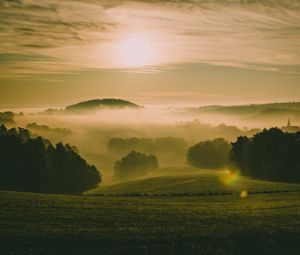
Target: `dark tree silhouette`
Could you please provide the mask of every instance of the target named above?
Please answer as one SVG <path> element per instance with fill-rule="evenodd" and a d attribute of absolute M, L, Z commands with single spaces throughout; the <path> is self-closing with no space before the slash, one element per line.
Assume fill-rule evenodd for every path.
<path fill-rule="evenodd" d="M 115 162 L 114 171 L 115 169 L 115 177 L 118 179 L 125 179 L 137 177 L 141 177 L 158 168 L 158 163 L 157 159 L 155 155 L 147 155 L 143 153 L 132 151 L 127 155 L 120 160 Z"/>
<path fill-rule="evenodd" d="M 78 193 L 96 186 L 101 180 L 100 174 L 95 167 L 87 164 L 85 160 L 81 158 L 74 147 L 60 143 L 54 146 L 47 140 L 40 137 L 32 138 L 28 130 L 20 128 L 18 129 L 7 129 L 2 125 L 0 128 L 0 189 L 50 193 Z"/>
<path fill-rule="evenodd" d="M 217 138 L 212 141 L 210 140 L 201 142 L 189 148 L 187 155 L 187 160 L 189 164 L 195 167 L 201 168 L 218 169 L 224 167 L 228 162 L 229 154 L 231 146 L 225 139 L 221 138 Z"/>
<path fill-rule="evenodd" d="M 15 115 L 13 112 L 9 111 L 5 112 L 0 112 L 0 124 L 6 124 L 4 125 L 14 126 L 16 123 L 14 119 Z"/>
<path fill-rule="evenodd" d="M 294 133 L 286 133 L 277 128 L 272 128 L 266 131 L 266 129 L 250 138 L 244 137 L 238 137 L 237 141 L 232 144 L 232 149 L 230 153 L 230 161 L 239 168 L 243 175 L 250 176 L 257 178 L 272 180 L 294 182 L 300 182 L 300 132 Z"/>

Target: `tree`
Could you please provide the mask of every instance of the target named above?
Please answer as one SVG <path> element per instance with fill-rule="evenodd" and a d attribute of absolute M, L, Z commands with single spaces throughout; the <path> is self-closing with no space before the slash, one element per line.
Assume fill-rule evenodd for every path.
<path fill-rule="evenodd" d="M 115 176 L 118 179 L 125 179 L 137 177 L 141 177 L 158 168 L 158 163 L 157 159 L 155 155 L 147 155 L 143 153 L 132 151 L 127 155 L 120 160 L 116 161 L 114 166 Z"/>
<path fill-rule="evenodd" d="M 217 138 L 212 141 L 210 140 L 204 141 L 197 144 L 189 148 L 187 155 L 187 160 L 189 164 L 195 167 L 201 168 L 218 169 L 224 167 L 228 162 L 229 154 L 231 146 L 225 139 L 221 138 Z"/>

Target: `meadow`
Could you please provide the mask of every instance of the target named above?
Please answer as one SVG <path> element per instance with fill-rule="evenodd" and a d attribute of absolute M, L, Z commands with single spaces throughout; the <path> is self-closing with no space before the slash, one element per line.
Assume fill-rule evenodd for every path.
<path fill-rule="evenodd" d="M 151 178 L 122 183 L 122 193 L 118 184 L 106 187 L 107 192 L 117 188 L 118 193 L 104 194 L 105 186 L 86 195 L 73 196 L 69 195 L 55 195 L 5 191 L 0 191 L 0 254 L 159 254 L 273 254 L 300 254 L 300 196 L 299 185 L 247 180 L 240 181 L 248 184 L 249 194 L 241 197 L 237 187 L 235 192 L 221 192 L 220 185 L 212 192 L 213 188 L 212 184 L 217 182 L 214 175 L 207 172 L 202 174 L 202 185 L 206 184 L 200 193 L 201 186 L 199 174 L 196 192 L 188 194 L 177 186 L 177 194 L 167 191 L 171 184 L 182 182 L 184 186 L 189 187 L 187 180 L 196 176 L 191 169 L 191 175 L 175 175 L 171 177 L 154 177 L 156 186 L 146 195 L 132 194 L 134 186 L 145 187 L 145 183 L 151 183 Z M 165 169 L 166 172 L 177 169 Z M 145 189 L 141 188 L 141 193 L 145 193 Z M 253 189 L 256 185 L 257 192 Z"/>
<path fill-rule="evenodd" d="M 296 191 L 300 191 L 300 184 L 296 183 L 290 183 L 267 181 L 241 176 L 237 173 L 231 173 L 226 170 L 204 170 L 191 167 L 165 167 L 152 172 L 147 176 L 139 179 L 106 185 L 100 185 L 100 187 L 84 192 L 88 195 L 99 195 L 142 196 L 155 195 L 159 196 L 170 195 L 226 195 L 230 194 L 239 195 L 243 191 L 251 194 L 287 192 Z"/>

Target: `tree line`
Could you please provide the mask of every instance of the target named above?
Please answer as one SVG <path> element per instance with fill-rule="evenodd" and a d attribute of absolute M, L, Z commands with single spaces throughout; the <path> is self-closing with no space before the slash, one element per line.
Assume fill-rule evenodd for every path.
<path fill-rule="evenodd" d="M 27 129 L 22 128 L 14 129 L 16 128 L 8 129 L 3 124 L 0 128 L 0 189 L 23 191 L 49 193 L 78 193 L 94 187 L 101 181 L 101 176 L 96 167 L 87 163 L 78 153 L 77 149 L 68 144 L 59 143 L 54 145 L 49 141 L 40 137 L 33 138 Z"/>
<path fill-rule="evenodd" d="M 0 189 L 48 193 L 79 193 L 94 187 L 101 182 L 101 176 L 96 167 L 88 164 L 79 154 L 76 148 L 68 144 L 58 143 L 54 145 L 49 141 L 41 137 L 33 137 L 28 129 L 20 128 L 7 129 L 3 124 L 0 128 Z M 239 136 L 235 142 L 231 143 L 222 138 L 211 140 L 203 141 L 190 147 L 187 151 L 187 163 L 194 167 L 208 169 L 217 169 L 228 168 L 234 171 L 238 169 L 242 175 L 260 179 L 291 182 L 300 182 L 300 132 L 294 133 L 287 133 L 277 128 L 272 128 L 258 133 L 251 137 Z M 158 158 L 154 155 L 133 150 L 114 163 L 114 174 L 116 179 L 123 180 L 144 176 L 159 167 Z M 115 139 L 110 141 L 110 146 L 116 148 L 119 143 L 128 150 L 127 145 L 141 146 L 145 144 L 154 146 L 154 140 L 129 139 L 129 140 Z"/>
<path fill-rule="evenodd" d="M 284 132 L 278 128 L 272 128 L 268 130 L 266 129 L 257 133 L 251 137 L 245 136 L 239 136 L 235 142 L 231 143 L 221 138 L 201 142 L 189 148 L 187 154 L 187 162 L 194 167 L 214 169 L 228 168 L 232 171 L 240 171 L 241 175 L 266 180 L 293 182 L 300 182 L 300 132 L 292 133 Z"/>
<path fill-rule="evenodd" d="M 231 143 L 222 138 L 203 141 L 188 148 L 187 153 L 187 163 L 194 167 L 205 169 L 228 169 L 232 171 L 240 171 L 241 175 L 266 180 L 293 182 L 300 182 L 300 132 L 294 133 L 290 133 L 284 132 L 280 129 L 276 128 L 271 129 L 256 133 L 253 137 L 239 136 L 235 142 Z M 149 157 L 145 154 L 133 151 L 119 161 L 115 163 L 115 175 L 121 178 L 125 177 L 142 176 L 147 174 L 150 168 L 154 169 L 158 167 L 158 163 L 148 167 L 149 163 Z M 154 161 L 155 156 L 151 155 Z"/>
<path fill-rule="evenodd" d="M 240 171 L 242 175 L 249 176 L 256 178 L 270 180 L 292 182 L 300 182 L 300 132 L 292 133 L 283 132 L 281 129 L 276 128 L 272 128 L 268 130 L 266 129 L 261 132 L 256 134 L 252 137 L 241 136 L 237 138 L 236 142 L 232 143 L 232 148 L 230 154 L 230 161 L 233 168 L 237 167 Z"/>

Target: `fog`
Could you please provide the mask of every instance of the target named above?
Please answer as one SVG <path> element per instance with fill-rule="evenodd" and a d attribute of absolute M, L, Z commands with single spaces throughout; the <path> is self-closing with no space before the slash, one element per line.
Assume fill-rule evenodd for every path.
<path fill-rule="evenodd" d="M 273 112 L 269 114 L 256 113 L 250 112 L 250 114 L 207 111 L 199 110 L 199 108 L 173 107 L 148 106 L 141 109 L 103 109 L 82 113 L 66 113 L 62 110 L 49 113 L 44 111 L 46 109 L 13 109 L 14 112 L 25 112 L 15 115 L 16 126 L 28 128 L 33 134 L 42 136 L 54 143 L 61 141 L 76 146 L 82 156 L 90 163 L 95 165 L 103 175 L 103 183 L 107 183 L 113 180 L 113 168 L 115 161 L 120 159 L 132 150 L 137 150 L 142 152 L 156 155 L 160 167 L 186 166 L 186 152 L 188 147 L 205 140 L 222 137 L 233 143 L 239 135 L 252 135 L 264 128 L 285 126 L 289 116 L 295 125 L 300 124 L 300 118 L 297 111 Z M 127 139 L 126 148 L 117 149 L 108 147 L 109 141 L 114 138 Z M 129 138 L 137 138 L 138 145 L 128 142 Z"/>

